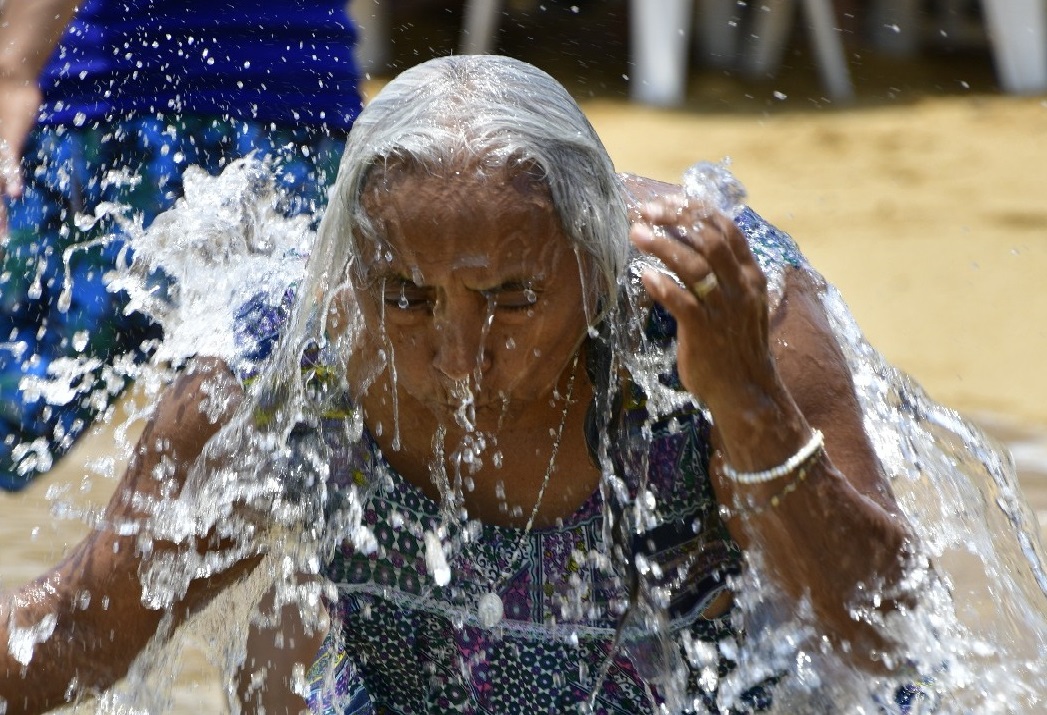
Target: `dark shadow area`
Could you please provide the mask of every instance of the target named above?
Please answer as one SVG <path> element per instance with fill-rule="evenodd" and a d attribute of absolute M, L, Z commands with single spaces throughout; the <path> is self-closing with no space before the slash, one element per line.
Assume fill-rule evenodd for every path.
<path fill-rule="evenodd" d="M 857 97 L 849 104 L 827 100 L 817 67 L 811 55 L 809 36 L 801 14 L 797 15 L 782 63 L 774 76 L 752 78 L 737 71 L 704 66 L 692 44 L 687 101 L 677 110 L 702 113 L 757 113 L 804 112 L 913 102 L 928 96 L 1000 95 L 991 55 L 976 13 L 967 21 L 976 31 L 952 45 L 931 27 L 926 27 L 919 51 L 910 56 L 897 57 L 873 48 L 859 18 L 840 10 L 846 57 Z M 527 61 L 555 75 L 579 100 L 629 98 L 629 1 L 617 0 L 505 0 L 495 51 Z M 391 34 L 391 60 L 387 71 L 374 73 L 379 78 L 392 76 L 415 63 L 457 51 L 463 14 L 463 3 L 442 3 L 431 0 L 400 0 L 392 3 Z"/>

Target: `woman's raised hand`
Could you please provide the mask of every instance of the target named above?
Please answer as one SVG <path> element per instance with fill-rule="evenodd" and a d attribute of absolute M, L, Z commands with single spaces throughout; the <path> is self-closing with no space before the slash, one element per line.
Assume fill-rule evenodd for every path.
<path fill-rule="evenodd" d="M 715 415 L 723 405 L 736 404 L 741 391 L 773 387 L 777 379 L 769 345 L 767 282 L 739 228 L 729 218 L 677 193 L 652 199 L 637 208 L 629 237 L 639 250 L 658 259 L 679 279 L 649 268 L 642 277 L 649 294 L 672 314 L 678 323 L 678 368 L 683 385 L 707 404 Z"/>

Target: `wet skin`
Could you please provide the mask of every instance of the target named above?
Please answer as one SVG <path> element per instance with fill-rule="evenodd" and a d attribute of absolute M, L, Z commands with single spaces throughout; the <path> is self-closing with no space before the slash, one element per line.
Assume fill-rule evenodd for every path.
<path fill-rule="evenodd" d="M 436 500 L 441 496 L 431 477 L 434 460 L 433 436 L 440 427 L 447 429 L 444 452 L 451 455 L 472 423 L 487 441 L 482 466 L 471 475 L 476 488 L 464 495 L 470 516 L 495 523 L 523 526 L 549 467 L 554 438 L 549 429 L 561 423 L 570 374 L 576 374 L 569 419 L 536 525 L 549 525 L 575 511 L 594 490 L 599 476 L 585 448 L 582 416 L 592 394 L 582 364 L 571 370 L 588 328 L 578 258 L 562 229 L 547 190 L 524 174 L 510 174 L 508 170 L 467 170 L 450 182 L 415 170 L 392 169 L 370 183 L 364 203 L 381 228 L 385 245 L 376 253 L 392 257 L 369 267 L 364 281 L 354 292 L 368 335 L 354 364 L 373 366 L 383 352 L 393 358 L 395 381 L 387 367 L 362 397 L 366 423 L 389 461 L 403 476 Z M 501 466 L 495 466 L 494 452 L 501 453 Z M 471 399 L 475 415 L 462 406 Z"/>
<path fill-rule="evenodd" d="M 558 224 L 546 193 L 527 181 L 461 176 L 451 183 L 408 173 L 393 176 L 368 197 L 373 215 L 382 220 L 393 261 L 375 264 L 355 295 L 367 329 L 353 366 L 374 365 L 382 350 L 393 355 L 398 377 L 349 374 L 350 381 L 361 386 L 365 421 L 395 469 L 433 498 L 441 497 L 430 478 L 435 430 L 447 427 L 450 448 L 461 440 L 452 386 L 468 379 L 478 402 L 476 422 L 504 455 L 500 469 L 486 458 L 464 500 L 472 519 L 523 526 L 549 466 L 553 435 L 564 414 L 565 394 L 575 353 L 583 348 L 586 324 L 578 262 Z M 726 458 L 737 468 L 754 471 L 779 463 L 807 440 L 812 425 L 825 433 L 826 453 L 813 463 L 806 483 L 775 508 L 727 523 L 736 542 L 762 556 L 769 585 L 792 604 L 808 599 L 819 629 L 860 667 L 881 671 L 879 651 L 892 649 L 875 627 L 852 617 L 855 583 L 883 584 L 881 612 L 911 602 L 902 585 L 912 542 L 866 440 L 850 377 L 819 304 L 817 280 L 800 272 L 788 273 L 781 306 L 769 317 L 763 282 L 737 228 L 727 220 L 669 199 L 658 199 L 634 213 L 633 244 L 658 257 L 690 286 L 712 267 L 721 281 L 716 293 L 703 300 L 664 277 L 646 275 L 647 290 L 679 320 L 680 371 L 686 385 L 705 399 L 716 420 L 712 481 L 718 500 L 730 506 L 738 496 L 768 500 L 781 485 L 738 486 L 725 477 L 720 466 Z M 258 563 L 254 557 L 192 584 L 168 615 L 143 607 L 138 576 L 144 559 L 187 549 L 222 551 L 223 540 L 211 532 L 182 545 L 156 541 L 148 558 L 135 548 L 136 535 L 122 535 L 102 526 L 74 548 L 63 563 L 11 598 L 0 599 L 0 643 L 9 624 L 25 627 L 55 613 L 55 635 L 39 646 L 29 668 L 0 657 L 0 685 L 20 693 L 7 712 L 35 711 L 63 702 L 72 676 L 76 693 L 107 688 L 165 622 L 171 629 Z M 238 382 L 225 366 L 214 360 L 197 362 L 162 399 L 106 512 L 106 523 L 148 521 L 150 500 L 175 498 L 204 445 L 233 414 L 242 395 Z M 593 391 L 580 367 L 560 449 L 535 526 L 550 524 L 576 510 L 599 482 L 585 445 L 583 411 Z M 322 634 L 301 635 L 285 620 L 262 666 L 285 672 L 275 661 L 310 662 Z M 262 695 L 291 698 L 291 678 L 273 678 Z M 86 611 L 78 606 L 77 593 L 97 594 Z M 219 416 L 206 407 L 218 394 L 226 410 Z M 394 415 L 399 418 L 400 444 L 394 445 Z"/>

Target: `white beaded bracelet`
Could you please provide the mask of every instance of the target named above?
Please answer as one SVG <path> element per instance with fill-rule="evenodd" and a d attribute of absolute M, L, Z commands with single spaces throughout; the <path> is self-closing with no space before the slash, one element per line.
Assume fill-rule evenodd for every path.
<path fill-rule="evenodd" d="M 823 435 L 820 430 L 815 429 L 809 441 L 783 463 L 770 469 L 757 472 L 738 472 L 724 462 L 724 473 L 734 482 L 745 485 L 755 485 L 769 482 L 784 476 L 794 471 L 813 457 L 822 449 L 824 442 Z"/>

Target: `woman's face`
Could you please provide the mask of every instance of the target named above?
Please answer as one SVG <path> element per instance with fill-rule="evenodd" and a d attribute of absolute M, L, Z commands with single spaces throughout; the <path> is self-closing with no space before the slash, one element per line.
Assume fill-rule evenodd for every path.
<path fill-rule="evenodd" d="M 543 413 L 587 330 L 578 260 L 555 212 L 546 187 L 524 171 L 462 171 L 449 178 L 435 177 L 419 170 L 390 168 L 371 181 L 363 200 L 386 242 L 372 254 L 380 257 L 365 267 L 365 283 L 357 288 L 357 297 L 372 348 L 390 351 L 396 376 L 387 368 L 371 389 L 396 390 L 402 415 L 413 406 L 424 408 L 449 427 L 466 399 L 474 400 L 477 427 L 489 430 L 508 417 Z"/>

